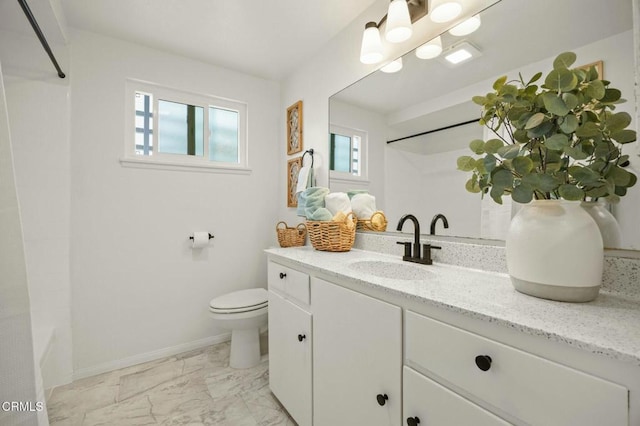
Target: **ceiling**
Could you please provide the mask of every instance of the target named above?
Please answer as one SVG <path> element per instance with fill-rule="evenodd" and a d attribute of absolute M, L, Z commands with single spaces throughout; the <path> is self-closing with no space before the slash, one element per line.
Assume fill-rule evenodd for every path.
<path fill-rule="evenodd" d="M 63 0 L 48 0 L 54 3 L 60 3 L 68 26 L 132 42 L 242 72 L 270 79 L 280 80 L 311 56 L 377 0 L 324 0 L 320 1 L 300 0 Z M 0 0 L 0 29 L 33 33 L 15 0 Z M 37 4 L 45 0 L 29 0 L 37 20 L 48 21 L 47 16 L 38 17 Z"/>

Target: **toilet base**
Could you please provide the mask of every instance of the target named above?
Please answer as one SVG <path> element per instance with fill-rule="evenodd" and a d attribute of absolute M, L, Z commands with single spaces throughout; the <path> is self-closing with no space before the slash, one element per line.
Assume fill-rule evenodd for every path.
<path fill-rule="evenodd" d="M 261 358 L 260 351 L 259 328 L 252 328 L 248 329 L 238 329 L 232 330 L 230 357 L 229 364 L 231 368 L 240 369 L 250 368 L 259 364 Z"/>

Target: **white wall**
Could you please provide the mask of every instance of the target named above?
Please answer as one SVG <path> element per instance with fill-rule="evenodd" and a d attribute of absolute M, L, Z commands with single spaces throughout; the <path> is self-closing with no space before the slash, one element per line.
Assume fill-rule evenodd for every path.
<path fill-rule="evenodd" d="M 2 70 L 0 65 L 0 252 L 0 343 L 0 401 L 31 401 L 35 403 L 42 394 L 38 394 L 36 388 L 36 376 L 33 353 L 29 298 L 20 212 L 15 185 L 13 159 Z M 37 425 L 37 412 L 20 412 L 0 410 L 0 424 L 9 426 L 16 425 Z"/>
<path fill-rule="evenodd" d="M 233 290 L 266 285 L 266 263 L 262 250 L 275 242 L 276 205 L 273 201 L 280 176 L 276 173 L 278 160 L 277 137 L 281 116 L 278 84 L 136 45 L 83 32 L 73 32 L 71 38 L 71 118 L 71 264 L 74 367 L 77 376 L 83 376 L 215 341 L 226 334 L 208 317 L 208 304 L 211 298 Z M 248 102 L 249 163 L 252 173 L 245 175 L 125 168 L 118 163 L 123 154 L 125 78 L 139 79 L 187 91 L 214 95 Z M 188 235 L 197 230 L 209 231 L 216 236 L 209 247 L 199 252 L 190 249 Z"/>

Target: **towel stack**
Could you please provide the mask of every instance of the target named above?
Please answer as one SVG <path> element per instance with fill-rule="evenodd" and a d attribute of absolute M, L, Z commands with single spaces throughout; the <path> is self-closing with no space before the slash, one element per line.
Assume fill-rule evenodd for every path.
<path fill-rule="evenodd" d="M 325 198 L 329 192 L 329 188 L 317 187 L 306 188 L 303 197 L 305 200 L 305 215 L 308 220 L 317 221 L 326 221 L 331 220 L 333 216 L 329 210 L 325 208 Z"/>
<path fill-rule="evenodd" d="M 353 211 L 357 218 L 368 219 L 372 217 L 373 213 L 377 211 L 376 205 L 375 196 L 367 193 L 358 193 L 353 195 L 351 199 L 351 204 Z"/>

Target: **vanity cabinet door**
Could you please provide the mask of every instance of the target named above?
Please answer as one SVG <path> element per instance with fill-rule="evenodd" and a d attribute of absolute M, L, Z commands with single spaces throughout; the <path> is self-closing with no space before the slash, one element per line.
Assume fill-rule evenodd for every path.
<path fill-rule="evenodd" d="M 311 314 L 285 299 L 273 291 L 269 291 L 269 379 L 270 389 L 300 426 L 310 426 L 312 422 L 312 369 L 311 358 L 312 354 L 311 321 Z"/>
<path fill-rule="evenodd" d="M 426 426 L 508 426 L 508 423 L 489 412 L 422 375 L 410 368 L 404 366 L 403 373 L 403 424 Z"/>
<path fill-rule="evenodd" d="M 314 426 L 359 425 L 389 425 L 398 426 L 401 422 L 401 384 L 402 350 L 401 308 L 392 305 L 318 279 L 312 278 L 313 329 L 314 333 L 313 355 Z"/>

